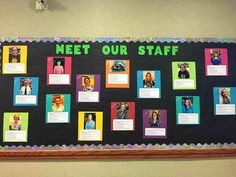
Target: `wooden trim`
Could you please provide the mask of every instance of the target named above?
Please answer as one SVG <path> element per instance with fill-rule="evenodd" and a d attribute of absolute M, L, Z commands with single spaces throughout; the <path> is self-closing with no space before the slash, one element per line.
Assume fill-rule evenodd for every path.
<path fill-rule="evenodd" d="M 71 150 L 32 150 L 0 150 L 0 160 L 49 160 L 51 159 L 58 160 L 71 159 L 69 160 L 78 159 L 143 159 L 164 158 L 162 159 L 169 158 L 198 158 L 221 157 L 225 157 L 236 156 L 236 148 L 223 148 L 221 149 L 171 149 L 165 150 L 167 149 L 149 150 L 92 150 L 75 150 L 77 151 Z"/>

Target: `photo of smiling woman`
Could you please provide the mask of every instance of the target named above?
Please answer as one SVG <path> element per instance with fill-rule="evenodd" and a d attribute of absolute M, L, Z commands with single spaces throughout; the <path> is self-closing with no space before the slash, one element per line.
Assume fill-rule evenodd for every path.
<path fill-rule="evenodd" d="M 221 50 L 219 49 L 213 49 L 211 52 L 210 56 L 211 60 L 211 64 L 214 65 L 222 65 L 221 54 Z"/>
<path fill-rule="evenodd" d="M 188 70 L 187 69 L 187 68 L 186 64 L 180 64 L 179 67 L 178 78 L 181 79 L 186 79 L 190 78 L 190 75 Z"/>
<path fill-rule="evenodd" d="M 64 74 L 64 65 L 63 67 L 64 63 L 64 59 L 63 58 L 61 59 L 55 58 L 54 61 L 55 59 L 54 63 L 53 74 Z"/>
<path fill-rule="evenodd" d="M 183 97 L 182 100 L 182 113 L 194 113 L 193 104 L 193 100 L 192 102 L 193 98 L 189 97 Z"/>
<path fill-rule="evenodd" d="M 230 104 L 231 103 L 230 94 L 230 89 L 228 88 L 222 88 L 222 90 L 220 90 L 220 104 Z"/>
<path fill-rule="evenodd" d="M 52 98 L 52 111 L 55 112 L 63 112 L 64 110 L 64 96 L 62 95 L 54 95 Z"/>
<path fill-rule="evenodd" d="M 161 124 L 160 115 L 160 111 L 156 110 L 157 111 L 152 111 L 152 114 L 150 115 L 152 115 L 149 119 L 149 123 L 150 127 L 159 127 Z"/>
<path fill-rule="evenodd" d="M 151 72 L 147 72 L 145 75 L 145 79 L 143 81 L 143 87 L 146 88 L 152 88 L 156 85 L 155 84 L 154 78 L 155 78 L 152 74 Z"/>
<path fill-rule="evenodd" d="M 9 126 L 9 130 L 21 130 L 21 127 L 20 116 L 16 114 L 14 114 L 11 120 L 11 124 Z"/>
<path fill-rule="evenodd" d="M 117 105 L 117 111 L 116 118 L 119 119 L 128 119 L 128 104 L 126 103 L 122 103 L 118 102 Z"/>
<path fill-rule="evenodd" d="M 91 83 L 91 80 L 89 76 L 85 76 L 84 78 L 83 76 L 83 84 L 82 82 L 83 87 L 83 91 L 90 92 L 91 92 L 95 89 L 94 88 Z"/>
<path fill-rule="evenodd" d="M 85 129 L 88 130 L 94 130 L 95 128 L 95 120 L 94 122 L 95 118 L 95 114 L 91 113 L 88 113 L 87 116 L 85 112 Z"/>

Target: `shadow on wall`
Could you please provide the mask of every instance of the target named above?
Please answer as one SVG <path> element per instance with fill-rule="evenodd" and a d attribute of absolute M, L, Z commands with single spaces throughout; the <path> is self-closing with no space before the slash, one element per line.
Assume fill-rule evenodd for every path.
<path fill-rule="evenodd" d="M 48 9 L 47 9 L 45 10 L 51 11 L 65 11 L 66 9 L 66 8 L 62 3 L 55 0 L 48 0 Z M 38 10 L 35 8 L 36 4 L 36 0 L 31 0 L 29 3 L 29 5 L 30 9 L 31 9 L 37 13 L 42 13 L 44 11 L 46 11 L 42 9 L 43 10 Z M 67 1 L 62 1 L 65 2 Z"/>

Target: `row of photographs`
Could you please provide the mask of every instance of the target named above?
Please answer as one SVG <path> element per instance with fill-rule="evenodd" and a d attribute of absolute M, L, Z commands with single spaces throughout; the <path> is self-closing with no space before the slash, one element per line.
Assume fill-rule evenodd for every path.
<path fill-rule="evenodd" d="M 28 120 L 29 113 L 25 112 L 4 112 L 3 135 L 3 142 L 27 142 Z M 103 127 L 103 112 L 83 111 L 85 112 L 78 112 L 78 141 L 102 141 Z M 70 114 L 71 94 L 46 94 L 46 104 L 45 123 L 70 123 Z M 176 125 L 200 125 L 200 96 L 176 96 Z M 135 131 L 135 102 L 111 102 L 111 131 Z M 143 138 L 167 138 L 167 110 L 163 109 L 143 109 Z M 232 95 L 236 95 L 236 87 L 229 87 L 227 88 L 213 88 L 214 94 L 215 111 L 216 115 L 235 115 L 236 96 L 232 97 Z"/>
<path fill-rule="evenodd" d="M 29 112 L 5 112 L 3 120 L 3 142 L 27 142 L 28 136 L 28 130 Z M 103 112 L 95 111 L 78 112 L 78 141 L 103 141 Z M 111 102 L 111 110 L 111 131 L 135 131 L 135 102 Z M 143 109 L 143 138 L 167 138 L 167 111 L 163 109 L 153 110 Z M 50 111 L 46 115 L 48 119 L 45 121 L 53 123 L 57 122 L 64 123 L 69 121 L 68 117 L 70 113 L 66 111 L 65 107 L 64 111 L 61 105 L 61 112 L 55 112 L 54 108 L 57 103 L 53 103 L 50 107 Z M 66 95 L 61 95 L 61 99 L 69 99 L 70 94 L 64 94 Z M 58 96 L 54 99 L 52 95 L 48 95 L 54 100 L 59 98 Z M 194 123 L 199 124 L 199 119 Z"/>
<path fill-rule="evenodd" d="M 27 45 L 14 45 L 12 46 L 3 46 L 3 65 L 2 63 L 3 70 L 3 74 L 27 74 Z M 205 48 L 205 76 L 228 76 L 228 53 L 226 48 Z M 53 57 L 48 57 L 48 67 L 47 74 L 71 74 L 71 60 L 68 60 L 72 57 L 58 57 L 54 60 Z M 125 73 L 129 73 L 129 62 L 123 61 L 118 61 L 114 62 L 110 61 L 106 63 L 106 72 L 109 73 L 116 72 Z M 181 70 L 181 73 L 178 73 L 178 78 L 187 78 L 185 79 L 191 78 L 191 71 L 193 74 L 195 69 L 192 64 L 187 62 L 188 63 L 179 63 L 173 66 L 172 70 L 174 71 Z M 65 78 L 66 82 L 58 83 L 51 75 L 51 79 L 48 75 L 48 84 L 70 84 L 70 79 Z M 114 81 L 111 75 L 110 80 L 111 82 Z M 129 87 L 128 83 L 124 87 Z M 109 87 L 109 84 L 106 85 Z"/>
<path fill-rule="evenodd" d="M 13 106 L 38 106 L 38 93 L 39 77 L 14 77 L 13 102 Z M 99 102 L 100 98 L 100 75 L 98 74 L 94 75 L 78 74 L 76 76 L 76 102 Z M 154 70 L 152 71 L 137 71 L 138 76 L 137 85 L 138 90 L 137 94 L 138 98 L 160 98 L 161 94 L 160 74 L 160 70 Z M 214 115 L 235 115 L 236 93 L 236 87 L 213 87 L 214 103 Z M 46 105 L 50 105 L 52 103 L 53 107 L 47 106 L 45 111 L 49 112 L 50 109 L 55 110 L 55 112 L 61 112 L 67 110 L 66 112 L 69 112 L 71 99 L 66 93 L 64 97 L 57 94 L 54 95 L 50 94 L 46 94 Z M 149 87 L 146 86 L 148 78 L 147 76 L 151 76 L 155 74 L 155 79 L 152 79 L 151 82 L 153 86 Z M 191 106 L 194 100 L 191 97 L 188 101 Z M 60 106 L 59 107 L 55 106 L 57 102 Z M 190 108 L 187 112 L 190 112 Z M 141 74 L 141 80 L 140 76 Z"/>

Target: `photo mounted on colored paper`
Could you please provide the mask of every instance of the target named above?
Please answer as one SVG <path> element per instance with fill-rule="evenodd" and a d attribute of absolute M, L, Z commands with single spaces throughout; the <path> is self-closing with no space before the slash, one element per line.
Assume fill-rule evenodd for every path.
<path fill-rule="evenodd" d="M 116 131 L 134 131 L 135 129 L 135 102 L 111 102 L 111 130 Z"/>
<path fill-rule="evenodd" d="M 78 140 L 81 141 L 102 141 L 103 139 L 103 112 L 99 112 L 95 111 L 96 112 L 90 111 L 80 111 L 82 112 L 78 112 Z"/>
<path fill-rule="evenodd" d="M 100 74 L 77 74 L 76 77 L 76 101 L 79 102 L 99 102 L 100 96 Z"/>
<path fill-rule="evenodd" d="M 70 85 L 71 83 L 71 57 L 47 57 L 47 84 L 50 85 Z"/>
<path fill-rule="evenodd" d="M 167 136 L 167 111 L 164 109 L 144 109 L 143 112 L 143 138 L 166 138 Z"/>
<path fill-rule="evenodd" d="M 198 96 L 176 96 L 176 123 L 177 125 L 181 124 L 186 125 L 200 124 L 200 97 Z"/>
<path fill-rule="evenodd" d="M 205 72 L 206 76 L 227 76 L 228 74 L 228 53 L 226 48 L 206 48 L 205 51 Z"/>
<path fill-rule="evenodd" d="M 27 46 L 23 45 L 16 45 L 14 46 L 3 46 L 3 47 L 2 72 L 4 74 L 26 74 L 27 72 Z"/>
<path fill-rule="evenodd" d="M 27 142 L 28 140 L 28 121 L 29 113 L 25 112 L 5 112 L 3 116 L 3 142 Z"/>
<path fill-rule="evenodd" d="M 214 114 L 217 115 L 236 115 L 235 104 L 236 106 L 236 87 L 215 87 L 213 88 L 214 102 Z"/>
<path fill-rule="evenodd" d="M 140 98 L 161 98 L 161 74 L 159 70 L 147 71 L 138 70 L 137 73 L 137 97 Z"/>
<path fill-rule="evenodd" d="M 172 62 L 172 74 L 173 86 L 173 90 L 196 90 L 196 69 L 195 62 L 187 61 L 183 61 L 181 62 Z"/>
<path fill-rule="evenodd" d="M 16 106 L 37 106 L 38 104 L 38 90 L 39 78 L 37 77 L 14 77 L 14 81 L 13 96 L 13 105 Z"/>
<path fill-rule="evenodd" d="M 70 121 L 70 115 L 71 99 L 71 95 L 69 94 L 46 94 L 46 123 L 69 123 Z"/>
<path fill-rule="evenodd" d="M 130 71 L 129 60 L 106 60 L 106 88 L 129 88 L 130 76 Z"/>

